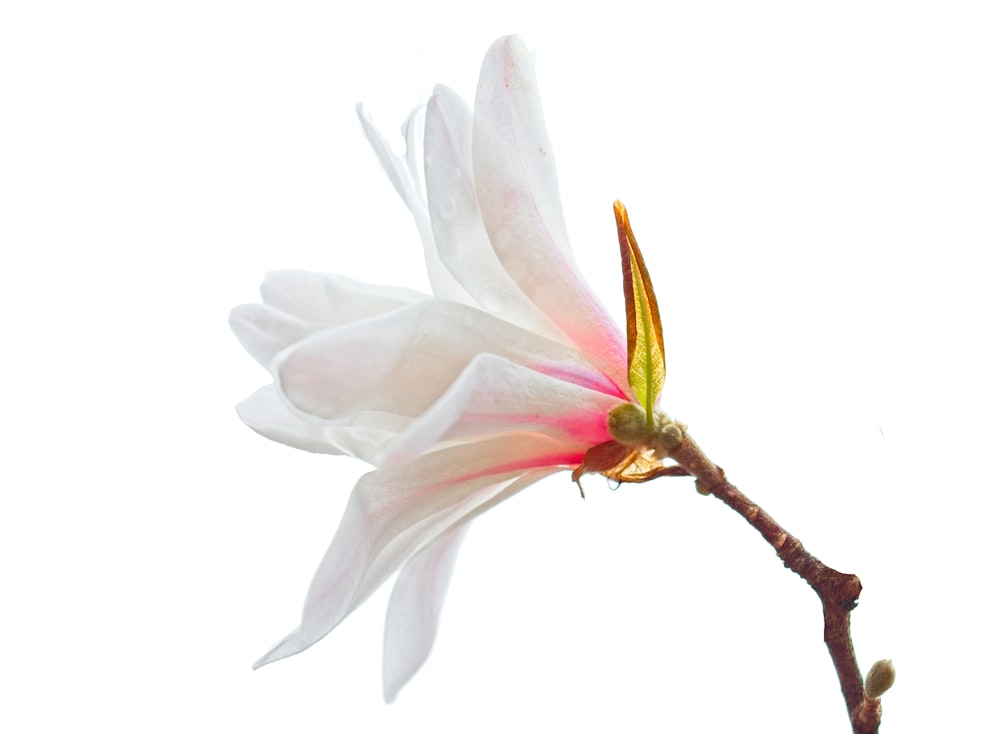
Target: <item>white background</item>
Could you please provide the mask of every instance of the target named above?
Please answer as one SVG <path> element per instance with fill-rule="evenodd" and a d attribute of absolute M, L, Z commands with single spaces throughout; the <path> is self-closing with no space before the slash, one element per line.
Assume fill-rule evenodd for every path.
<path fill-rule="evenodd" d="M 612 199 L 625 200 L 657 289 L 667 338 L 668 380 L 663 401 L 738 485 L 833 567 L 859 574 L 865 587 L 852 624 L 861 665 L 891 656 L 898 667 L 898 685 L 885 698 L 883 732 L 984 731 L 995 719 L 997 509 L 997 289 L 1000 29 L 992 3 L 667 3 L 653 16 L 643 3 L 584 4 L 561 14 L 536 0 L 488 4 L 176 3 L 6 3 L 0 14 L 0 229 L 3 323 L 0 730 L 162 732 L 849 731 L 813 594 L 736 515 L 679 479 L 611 492 L 593 477 L 584 503 L 565 474 L 538 485 L 478 520 L 462 551 L 432 658 L 391 707 L 381 701 L 380 664 L 385 588 L 320 644 L 303 655 L 252 673 L 249 664 L 295 625 L 308 581 L 335 528 L 361 463 L 299 452 L 261 439 L 240 423 L 231 407 L 267 379 L 227 330 L 228 308 L 257 299 L 256 286 L 269 268 L 336 271 L 369 281 L 424 287 L 418 235 L 363 140 L 352 106 L 363 99 L 388 135 L 438 81 L 471 99 L 483 53 L 496 36 L 517 31 L 534 50 L 571 233 L 583 270 L 613 313 L 622 312 Z"/>

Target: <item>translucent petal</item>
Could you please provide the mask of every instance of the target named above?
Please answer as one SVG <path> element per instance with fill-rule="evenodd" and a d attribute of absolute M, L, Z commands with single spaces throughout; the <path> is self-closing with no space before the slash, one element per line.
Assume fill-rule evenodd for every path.
<path fill-rule="evenodd" d="M 393 152 L 388 142 L 380 132 L 363 106 L 359 103 L 356 108 L 364 133 L 390 181 L 397 193 L 415 217 L 426 215 L 426 200 L 422 190 L 419 169 L 413 165 L 413 156 L 399 156 Z M 412 110 L 403 126 L 403 133 L 406 140 L 408 155 L 410 152 L 412 132 L 417 128 L 417 118 L 424 112 L 421 106 Z"/>
<path fill-rule="evenodd" d="M 236 406 L 241 419 L 256 432 L 272 440 L 297 448 L 316 453 L 340 454 L 345 453 L 331 443 L 321 424 L 304 420 L 290 412 L 275 390 L 272 384 L 259 389 Z"/>
<path fill-rule="evenodd" d="M 426 198 L 422 187 L 417 160 L 423 107 L 416 108 L 404 124 L 403 132 L 408 150 L 403 157 L 396 155 L 360 103 L 357 110 L 364 132 L 394 187 L 412 213 L 423 244 L 428 277 L 435 296 L 469 304 L 475 302 L 443 265 L 437 252 L 431 227 Z"/>
<path fill-rule="evenodd" d="M 493 44 L 484 60 L 474 112 L 473 157 L 476 187 L 482 218 L 498 258 L 522 291 L 586 356 L 618 386 L 622 396 L 629 394 L 625 370 L 625 345 L 622 332 L 587 286 L 571 255 L 561 209 L 555 163 L 542 112 L 534 74 L 533 62 L 519 38 L 507 36 Z"/>
<path fill-rule="evenodd" d="M 340 325 L 379 315 L 403 306 L 428 298 L 427 294 L 409 289 L 369 284 L 342 276 L 294 270 L 268 272 L 261 287 L 262 301 L 266 304 L 306 322 L 328 325 Z"/>
<path fill-rule="evenodd" d="M 383 655 L 383 691 L 386 702 L 392 702 L 403 685 L 411 678 L 427 659 L 436 638 L 441 611 L 461 542 L 470 525 L 464 523 L 443 534 L 413 557 L 402 570 L 393 588 L 386 619 Z"/>
<path fill-rule="evenodd" d="M 235 307 L 231 312 L 229 322 L 232 330 L 248 353 L 266 368 L 278 353 L 320 329 L 322 325 L 307 323 L 276 308 L 261 304 L 247 304 Z"/>
<path fill-rule="evenodd" d="M 264 366 L 280 351 L 326 326 L 344 324 L 373 317 L 428 298 L 426 294 L 414 290 L 369 284 L 337 275 L 288 270 L 268 272 L 261 287 L 263 304 L 248 304 L 235 307 L 230 314 L 230 326 L 247 351 Z"/>
<path fill-rule="evenodd" d="M 315 575 L 306 598 L 301 625 L 256 663 L 255 667 L 301 652 L 325 636 L 416 552 L 499 495 L 531 469 L 570 466 L 578 463 L 586 447 L 562 443 L 542 437 L 517 435 L 445 449 L 421 457 L 417 462 L 403 467 L 377 470 L 362 477 L 353 491 L 338 529 Z"/>
<path fill-rule="evenodd" d="M 472 113 L 458 95 L 446 87 L 439 86 L 427 104 L 425 139 L 425 172 L 431 222 L 437 250 L 443 264 L 481 307 L 499 317 L 553 339 L 564 341 L 565 337 L 537 308 L 513 281 L 496 256 L 481 218 L 472 171 Z"/>
<path fill-rule="evenodd" d="M 277 356 L 272 366 L 275 377 L 290 404 L 303 412 L 323 419 L 335 419 L 360 410 L 379 410 L 415 418 L 439 398 L 477 354 L 493 353 L 547 374 L 600 391 L 616 394 L 618 390 L 571 348 L 553 342 L 475 309 L 448 301 L 428 300 L 364 321 L 320 331 Z"/>
<path fill-rule="evenodd" d="M 495 355 L 483 354 L 475 358 L 441 398 L 409 426 L 382 461 L 386 465 L 411 461 L 441 441 L 465 440 L 507 433 L 539 433 L 561 440 L 578 442 L 589 446 L 608 441 L 607 413 L 621 403 L 620 399 L 548 376 Z"/>
<path fill-rule="evenodd" d="M 424 663 L 430 652 L 436 637 L 440 615 L 459 547 L 472 519 L 526 487 L 555 472 L 555 469 L 538 469 L 525 474 L 487 502 L 480 505 L 457 524 L 420 550 L 407 562 L 394 585 L 387 610 L 383 657 L 383 688 L 385 700 L 392 703 L 401 688 Z"/>
<path fill-rule="evenodd" d="M 376 465 L 405 429 L 412 423 L 412 419 L 385 412 L 368 411 L 356 413 L 338 422 L 307 419 L 289 409 L 272 384 L 259 389 L 236 407 L 241 419 L 256 432 L 272 440 L 309 452 L 349 455 Z"/>

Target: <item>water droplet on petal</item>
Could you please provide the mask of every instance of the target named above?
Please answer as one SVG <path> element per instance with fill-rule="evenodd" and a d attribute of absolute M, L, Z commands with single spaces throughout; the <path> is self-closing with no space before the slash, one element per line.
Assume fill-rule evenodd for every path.
<path fill-rule="evenodd" d="M 457 207 L 453 198 L 444 198 L 439 200 L 437 205 L 438 215 L 444 219 L 451 219 L 456 215 Z"/>

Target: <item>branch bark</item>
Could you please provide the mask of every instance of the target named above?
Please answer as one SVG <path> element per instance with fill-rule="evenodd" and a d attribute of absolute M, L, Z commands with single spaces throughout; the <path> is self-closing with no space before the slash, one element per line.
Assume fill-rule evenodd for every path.
<path fill-rule="evenodd" d="M 696 478 L 696 485 L 700 492 L 715 496 L 746 519 L 770 544 L 787 567 L 803 578 L 818 595 L 822 604 L 824 623 L 824 639 L 837 673 L 854 734 L 874 734 L 878 731 L 881 715 L 880 699 L 870 700 L 865 697 L 861 673 L 858 667 L 850 632 L 850 613 L 857 605 L 862 586 L 858 576 L 839 572 L 827 566 L 806 551 L 801 542 L 782 528 L 775 520 L 728 481 L 722 469 L 710 461 L 698 445 L 685 432 L 679 445 L 668 453 L 682 469 Z"/>

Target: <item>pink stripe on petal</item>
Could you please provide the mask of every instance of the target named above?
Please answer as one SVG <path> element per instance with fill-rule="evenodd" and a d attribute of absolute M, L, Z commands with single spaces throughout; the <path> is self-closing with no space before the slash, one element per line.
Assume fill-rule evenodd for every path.
<path fill-rule="evenodd" d="M 578 366 L 567 363 L 538 362 L 526 364 L 529 368 L 569 383 L 614 397 L 626 402 L 631 400 L 621 389 L 618 385 L 596 370 L 582 369 Z"/>
<path fill-rule="evenodd" d="M 500 39 L 490 48 L 483 63 L 474 111 L 472 148 L 476 189 L 483 222 L 499 261 L 528 298 L 580 349 L 587 359 L 625 392 L 627 388 L 625 340 L 620 328 L 589 289 L 572 257 L 564 224 L 554 158 L 543 115 L 532 60 L 520 39 L 513 36 Z"/>
<path fill-rule="evenodd" d="M 562 443 L 589 447 L 609 440 L 607 418 L 608 412 L 621 403 L 620 399 L 551 376 L 493 354 L 481 354 L 472 360 L 444 394 L 406 428 L 396 443 L 390 446 L 382 462 L 387 465 L 412 461 L 442 443 L 471 440 L 504 433 L 543 434 Z"/>
<path fill-rule="evenodd" d="M 489 504 L 526 473 L 535 468 L 573 466 L 581 461 L 585 447 L 567 447 L 542 436 L 513 435 L 441 450 L 422 457 L 414 464 L 371 472 L 358 480 L 336 533 L 312 581 L 305 602 L 301 624 L 256 663 L 256 667 L 302 652 L 330 632 L 403 564 L 412 554 L 485 504 Z"/>

